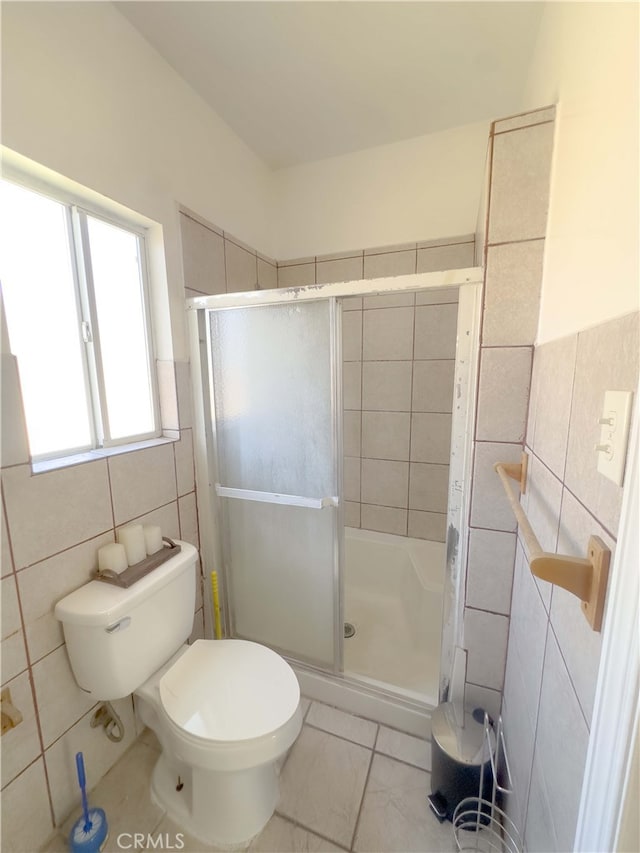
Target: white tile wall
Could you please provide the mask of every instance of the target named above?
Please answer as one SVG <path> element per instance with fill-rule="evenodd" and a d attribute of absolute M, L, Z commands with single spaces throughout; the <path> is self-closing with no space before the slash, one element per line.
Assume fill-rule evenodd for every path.
<path fill-rule="evenodd" d="M 636 312 L 626 316 L 579 333 L 578 337 L 575 374 L 569 432 L 565 481 L 567 486 L 580 501 L 591 509 L 606 529 L 616 536 L 619 523 L 623 489 L 597 472 L 594 448 L 600 434 L 598 419 L 601 415 L 605 391 L 613 389 L 635 391 L 637 387 L 638 367 L 638 354 L 640 350 L 640 315 Z"/>
<path fill-rule="evenodd" d="M 226 292 L 244 292 L 257 289 L 258 282 L 257 261 L 256 254 L 250 252 L 227 239 L 225 245 Z"/>
<path fill-rule="evenodd" d="M 95 704 L 95 699 L 78 687 L 71 671 L 65 647 L 63 645 L 33 665 L 33 676 L 38 706 L 42 711 L 40 719 L 45 748 L 51 744 Z"/>
<path fill-rule="evenodd" d="M 526 820 L 525 835 L 530 849 L 566 850 L 572 847 L 601 651 L 602 634 L 591 630 L 582 613 L 579 600 L 562 589 L 532 577 L 519 545 L 511 610 L 511 622 L 504 715 L 512 764 L 517 768 L 520 815 Z M 608 387 L 632 390 L 637 384 L 638 364 L 631 352 L 637 352 L 637 316 L 611 321 L 593 329 L 536 348 L 526 447 L 530 455 L 528 487 L 522 502 L 544 550 L 584 557 L 590 535 L 599 535 L 614 552 L 621 489 L 615 487 L 604 507 L 599 501 L 610 484 L 598 475 L 590 458 L 594 426 L 599 411 L 596 401 Z M 532 769 L 529 741 L 519 730 L 522 705 L 537 718 Z M 516 670 L 522 683 L 516 692 Z"/>
<path fill-rule="evenodd" d="M 46 842 L 54 827 L 52 819 L 43 760 L 39 759 L 29 766 L 2 791 L 2 813 L 1 846 L 4 853 L 24 853 L 37 850 Z"/>
<path fill-rule="evenodd" d="M 462 269 L 474 266 L 474 241 L 437 247 L 419 248 L 417 254 L 417 273 L 454 269 Z"/>
<path fill-rule="evenodd" d="M 180 538 L 192 544 L 199 549 L 199 540 L 196 497 L 195 492 L 182 496 L 178 500 L 178 505 L 180 528 Z"/>
<path fill-rule="evenodd" d="M 193 433 L 191 429 L 185 429 L 180 432 L 180 439 L 174 445 L 177 488 L 178 495 L 184 495 L 195 490 L 194 460 L 193 451 Z"/>
<path fill-rule="evenodd" d="M 444 542 L 446 537 L 447 523 L 447 517 L 446 513 L 440 512 L 431 512 L 409 509 L 408 516 L 408 537 L 427 539 L 435 541 Z"/>
<path fill-rule="evenodd" d="M 488 240 L 490 244 L 544 237 L 546 229 L 554 124 L 548 123 L 494 136 L 494 146 Z"/>
<path fill-rule="evenodd" d="M 364 279 L 412 274 L 416 272 L 416 249 L 411 250 L 391 252 L 364 256 Z"/>
<path fill-rule="evenodd" d="M 196 506 L 193 472 L 189 363 L 160 362 L 159 380 L 172 391 L 170 404 L 163 404 L 163 426 L 182 429 L 180 441 L 33 475 L 28 464 L 3 468 L 2 602 L 3 608 L 2 676 L 24 721 L 3 736 L 3 803 L 2 850 L 38 850 L 53 830 L 50 796 L 58 824 L 78 801 L 73 754 L 80 747 L 90 756 L 87 765 L 95 781 L 117 760 L 136 732 L 129 699 L 117 704 L 127 727 L 127 739 L 117 748 L 87 723 L 94 700 L 76 686 L 70 669 L 60 627 L 52 614 L 56 601 L 88 580 L 100 546 L 114 540 L 117 525 L 136 517 L 143 523 L 159 523 L 165 534 L 177 539 L 181 534 L 198 545 Z M 195 620 L 202 636 L 202 609 Z M 43 761 L 43 743 L 48 776 Z M 11 552 L 15 555 L 15 574 Z"/>
<path fill-rule="evenodd" d="M 24 672 L 2 686 L 9 689 L 13 705 L 20 710 L 23 718 L 21 723 L 15 727 L 8 730 L 2 735 L 2 786 L 4 787 L 30 764 L 37 759 L 41 751 L 31 680 L 28 672 Z"/>
<path fill-rule="evenodd" d="M 554 635 L 550 631 L 546 649 L 535 750 L 535 754 L 543 770 L 554 829 L 560 850 L 572 850 L 581 791 L 581 784 L 577 784 L 577 780 L 582 780 L 586 758 L 589 732 Z"/>
<path fill-rule="evenodd" d="M 278 265 L 277 275 L 279 288 L 297 287 L 315 284 L 315 262 L 310 263 L 288 266 L 282 266 Z"/>
<path fill-rule="evenodd" d="M 409 307 L 397 308 L 374 309 L 363 312 L 364 317 L 363 326 L 363 359 L 368 360 L 388 361 L 412 359 L 413 353 L 414 309 Z"/>
<path fill-rule="evenodd" d="M 409 466 L 407 462 L 390 461 L 364 458 L 362 462 L 362 489 L 361 498 L 363 503 L 375 504 L 385 506 L 406 508 L 408 504 L 408 488 Z"/>
<path fill-rule="evenodd" d="M 414 362 L 413 375 L 412 400 L 411 409 L 415 412 L 439 412 L 446 413 L 452 411 L 455 361 L 451 360 L 440 360 L 418 361 Z"/>
<path fill-rule="evenodd" d="M 198 222 L 182 212 L 180 220 L 185 287 L 203 294 L 211 294 L 222 293 L 226 292 L 225 277 L 224 242 L 222 235 Z"/>
<path fill-rule="evenodd" d="M 448 466 L 444 465 L 412 462 L 410 466 L 410 481 L 409 504 L 412 509 L 434 512 L 441 511 L 447 504 L 448 479 L 449 475 Z"/>
<path fill-rule="evenodd" d="M 108 459 L 115 524 L 121 525 L 152 509 L 176 499 L 176 477 L 173 445 L 167 444 L 130 454 L 122 454 Z"/>
<path fill-rule="evenodd" d="M 362 368 L 362 408 L 366 410 L 397 411 L 410 412 L 411 406 L 412 362 L 409 361 L 381 362 L 364 362 Z"/>
<path fill-rule="evenodd" d="M 450 443 L 458 288 L 442 288 L 437 292 L 385 294 L 345 300 L 343 306 L 344 412 L 344 442 L 347 474 L 350 524 L 384 532 L 444 541 L 446 532 L 446 497 Z M 375 275 L 405 274 L 416 262 L 416 244 L 367 251 L 364 255 L 365 271 Z M 410 463 L 438 466 L 432 470 L 413 468 L 415 482 L 408 496 L 407 466 L 372 464 L 372 460 L 390 463 Z M 352 505 L 358 501 L 354 469 L 358 456 L 362 461 L 362 507 Z M 474 238 L 452 239 L 452 245 L 443 248 L 466 253 Z M 442 245 L 438 241 L 424 248 L 424 252 L 437 252 Z M 421 334 L 431 337 L 426 344 L 418 339 Z M 438 316 L 429 323 L 431 312 Z"/>
<path fill-rule="evenodd" d="M 561 479 L 564 475 L 567 447 L 569 424 L 577 342 L 577 336 L 569 336 L 536 349 L 534 359 L 529 423 L 527 433 L 527 442 L 541 460 Z M 538 410 L 538 401 L 542 404 Z"/>
<path fill-rule="evenodd" d="M 69 815 L 79 805 L 79 794 L 76 776 L 75 756 L 78 751 L 83 751 L 88 790 L 92 790 L 104 775 L 125 753 L 137 736 L 132 699 L 128 697 L 114 702 L 113 706 L 122 721 L 125 730 L 124 739 L 117 744 L 109 740 L 101 727 L 91 727 L 90 721 L 94 711 L 90 711 L 82 717 L 61 737 L 52 744 L 45 752 L 45 761 L 50 778 L 56 781 L 51 790 L 56 825 L 61 825 Z M 102 803 L 95 803 L 103 807 Z"/>
<path fill-rule="evenodd" d="M 473 480 L 473 487 L 471 517 L 471 526 L 515 533 L 516 522 L 501 483 L 494 470 L 494 463 L 499 462 L 520 462 L 522 446 L 515 444 L 488 442 L 481 442 L 476 444 Z"/>
<path fill-rule="evenodd" d="M 488 346 L 514 346 L 533 345 L 537 331 L 542 273 L 544 240 L 530 241 L 488 247 L 485 289 L 485 304 L 483 322 L 483 345 Z"/>
<path fill-rule="evenodd" d="M 342 337 L 343 341 L 343 361 L 358 361 L 362 359 L 362 311 L 350 311 L 344 313 L 342 321 L 343 333 Z"/>
<path fill-rule="evenodd" d="M 364 503 L 361 506 L 361 527 L 365 529 L 403 536 L 407 535 L 407 510 L 385 506 L 377 506 Z"/>
<path fill-rule="evenodd" d="M 456 345 L 455 330 L 457 326 L 457 304 L 446 304 L 444 305 L 422 306 L 416 306 L 415 325 L 415 344 L 414 359 L 455 359 Z"/>
<path fill-rule="evenodd" d="M 259 257 L 258 256 L 257 264 L 258 287 L 262 290 L 267 290 L 276 289 L 278 285 L 278 275 L 277 266 Z"/>
<path fill-rule="evenodd" d="M 478 685 L 500 690 L 503 684 L 506 657 L 509 621 L 505 616 L 466 607 L 464 617 L 464 640 L 467 651 L 467 681 Z"/>
<path fill-rule="evenodd" d="M 3 469 L 2 481 L 9 527 L 16 569 L 20 569 L 113 527 L 113 520 L 106 460 L 98 461 L 32 476 L 29 465 Z M 64 512 L 51 512 L 52 507 L 64 508 Z"/>
<path fill-rule="evenodd" d="M 483 609 L 508 615 L 511 601 L 511 591 L 516 539 L 514 534 L 491 530 L 471 529 L 468 545 L 469 551 L 466 600 L 468 605 L 477 609 Z"/>
<path fill-rule="evenodd" d="M 345 258 L 323 261 L 317 260 L 316 265 L 316 284 L 326 283 L 341 281 L 351 281 L 363 279 L 363 260 L 361 256 L 359 257 Z"/>
<path fill-rule="evenodd" d="M 436 463 L 448 466 L 449 462 L 451 445 L 451 432 L 452 420 L 451 415 L 439 413 L 412 413 L 411 418 L 411 444 L 410 461 L 415 462 Z"/>
<path fill-rule="evenodd" d="M 54 608 L 57 601 L 90 580 L 90 574 L 97 566 L 97 552 L 100 547 L 114 541 L 113 531 L 109 531 L 47 559 L 30 566 L 17 574 L 17 580 L 20 592 L 28 648 L 31 661 L 35 662 L 63 644 L 64 640 L 61 624 L 55 619 Z"/>
<path fill-rule="evenodd" d="M 547 108 L 522 113 L 511 118 L 497 121 L 494 124 L 494 131 L 496 134 L 525 127 L 539 123 L 553 121 L 556 113 L 556 107 L 552 106 Z"/>
<path fill-rule="evenodd" d="M 376 412 L 362 411 L 362 456 L 366 458 L 407 461 L 409 456 L 411 417 L 408 412 Z"/>
<path fill-rule="evenodd" d="M 488 348 L 484 347 L 482 351 L 480 370 L 476 432 L 477 440 L 520 442 L 524 441 L 528 405 L 531 370 L 532 350 L 528 347 L 520 347 Z"/>

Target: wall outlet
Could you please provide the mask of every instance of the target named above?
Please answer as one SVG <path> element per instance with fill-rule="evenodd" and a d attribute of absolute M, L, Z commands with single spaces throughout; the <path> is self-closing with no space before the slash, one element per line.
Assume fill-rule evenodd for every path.
<path fill-rule="evenodd" d="M 605 394 L 602 415 L 598 421 L 601 427 L 600 440 L 594 449 L 598 452 L 597 470 L 617 484 L 621 486 L 623 482 L 633 398 L 633 392 L 621 391 L 607 391 Z"/>

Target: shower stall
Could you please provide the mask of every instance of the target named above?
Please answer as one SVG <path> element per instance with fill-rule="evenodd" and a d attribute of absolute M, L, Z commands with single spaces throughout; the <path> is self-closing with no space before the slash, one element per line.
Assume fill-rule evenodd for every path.
<path fill-rule="evenodd" d="M 225 635 L 262 642 L 285 656 L 295 668 L 304 693 L 411 731 L 411 721 L 436 703 L 448 683 L 453 649 L 460 630 L 459 595 L 463 580 L 465 513 L 478 336 L 480 270 L 469 269 L 382 279 L 196 298 L 188 301 L 196 421 L 194 430 L 201 544 L 205 570 L 217 569 L 222 590 Z M 398 469 L 407 475 L 407 499 L 400 495 L 404 484 L 376 482 L 376 450 L 353 446 L 353 423 L 365 416 L 354 405 L 354 370 L 346 367 L 355 350 L 347 330 L 353 326 L 353 307 L 361 298 L 398 299 L 415 306 L 417 292 L 420 304 L 447 302 L 454 316 L 450 348 L 450 456 L 437 472 L 444 503 L 440 513 L 414 513 L 438 518 L 438 533 L 409 528 L 409 453 Z M 367 528 L 367 514 L 383 515 L 399 504 L 406 508 L 400 536 Z M 423 438 L 422 421 L 409 410 L 400 419 L 416 435 L 408 441 L 416 447 Z M 359 465 L 372 483 L 368 493 L 354 494 L 353 469 Z"/>

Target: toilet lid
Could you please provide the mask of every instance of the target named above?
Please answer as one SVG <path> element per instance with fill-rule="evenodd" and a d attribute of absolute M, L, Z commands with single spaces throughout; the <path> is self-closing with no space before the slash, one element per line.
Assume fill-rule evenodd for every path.
<path fill-rule="evenodd" d="M 193 735 L 211 740 L 237 741 L 255 738 L 271 733 L 289 720 L 298 707 L 300 694 L 297 678 L 288 663 L 273 651 L 259 644 L 242 640 L 197 640 L 160 679 L 159 686 L 161 702 L 170 719 L 180 727 Z"/>

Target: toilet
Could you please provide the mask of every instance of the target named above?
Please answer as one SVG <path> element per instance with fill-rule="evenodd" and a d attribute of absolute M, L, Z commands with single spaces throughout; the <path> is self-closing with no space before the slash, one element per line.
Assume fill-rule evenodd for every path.
<path fill-rule="evenodd" d="M 127 589 L 95 580 L 86 584 L 57 603 L 54 614 L 62 623 L 71 667 L 78 686 L 97 701 L 113 701 L 133 693 L 138 718 L 155 732 L 161 744 L 161 754 L 152 775 L 151 797 L 183 829 L 205 843 L 231 848 L 243 846 L 263 829 L 273 813 L 278 799 L 278 767 L 302 728 L 298 679 L 287 662 L 273 651 L 257 643 L 241 640 L 198 640 L 186 646 L 193 622 L 197 552 L 189 543 L 179 542 L 182 551 Z"/>

